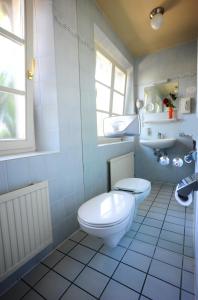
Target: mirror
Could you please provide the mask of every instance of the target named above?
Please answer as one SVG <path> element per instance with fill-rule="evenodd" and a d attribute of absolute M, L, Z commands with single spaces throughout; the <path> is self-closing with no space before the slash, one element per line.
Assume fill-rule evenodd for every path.
<path fill-rule="evenodd" d="M 156 84 L 156 85 L 144 88 L 144 108 L 146 112 L 151 113 L 160 113 L 165 111 L 168 106 L 176 107 L 176 101 L 178 93 L 178 82 L 174 81 L 169 82 L 160 84 Z"/>

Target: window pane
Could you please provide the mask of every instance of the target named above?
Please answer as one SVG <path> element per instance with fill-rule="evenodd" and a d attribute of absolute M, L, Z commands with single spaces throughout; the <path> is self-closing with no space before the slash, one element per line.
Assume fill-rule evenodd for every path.
<path fill-rule="evenodd" d="M 104 136 L 103 125 L 103 120 L 108 117 L 109 117 L 109 114 L 104 113 L 100 112 L 97 112 L 97 135 L 100 136 Z"/>
<path fill-rule="evenodd" d="M 96 104 L 97 110 L 103 110 L 109 112 L 110 98 L 110 89 L 102 85 L 103 84 L 96 83 L 96 92 L 97 90 Z"/>
<path fill-rule="evenodd" d="M 14 94 L 0 92 L 0 139 L 25 139 L 25 96 L 14 95 Z"/>
<path fill-rule="evenodd" d="M 3 86 L 17 89 L 25 91 L 25 59 L 24 46 L 18 44 L 2 36 L 0 36 L 0 54 L 1 52 L 0 59 L 0 86 Z"/>
<path fill-rule="evenodd" d="M 107 86 L 111 86 L 111 81 L 112 67 L 112 63 L 103 55 L 98 51 L 96 51 L 96 72 L 95 76 L 96 80 L 97 80 L 107 85 Z"/>
<path fill-rule="evenodd" d="M 119 68 L 115 67 L 115 76 L 114 85 L 114 89 L 123 94 L 124 94 L 125 90 L 125 86 L 126 76 L 124 72 L 122 72 Z"/>
<path fill-rule="evenodd" d="M 112 112 L 115 114 L 123 115 L 121 114 L 123 114 L 124 104 L 124 96 L 123 96 L 118 93 L 114 92 L 113 95 L 113 107 Z"/>
<path fill-rule="evenodd" d="M 0 0 L 0 27 L 1 27 L 10 32 L 22 38 L 24 37 L 24 0 Z"/>

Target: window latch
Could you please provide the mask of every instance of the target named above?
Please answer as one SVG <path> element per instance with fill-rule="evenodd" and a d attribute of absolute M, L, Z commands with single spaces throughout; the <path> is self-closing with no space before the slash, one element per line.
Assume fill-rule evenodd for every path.
<path fill-rule="evenodd" d="M 35 66 L 36 62 L 35 59 L 32 59 L 32 61 L 31 66 L 29 70 L 27 70 L 27 77 L 29 80 L 33 80 L 35 73 Z"/>

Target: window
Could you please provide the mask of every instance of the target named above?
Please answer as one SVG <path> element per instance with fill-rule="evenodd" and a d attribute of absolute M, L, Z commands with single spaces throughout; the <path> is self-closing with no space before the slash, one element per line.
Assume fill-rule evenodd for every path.
<path fill-rule="evenodd" d="M 31 67 L 33 55 L 33 36 L 32 27 L 33 29 L 32 14 L 33 8 L 32 0 L 0 0 L 0 154 L 8 154 L 34 150 L 33 112 L 33 81 L 26 79 L 26 70 Z"/>
<path fill-rule="evenodd" d="M 96 94 L 97 92 L 96 101 L 97 127 L 97 133 L 98 137 L 104 137 L 103 128 L 103 119 L 112 116 L 116 116 L 123 115 L 124 109 L 125 96 L 126 84 L 126 72 L 120 67 L 109 57 L 100 50 L 96 49 L 96 70 L 95 74 Z"/>

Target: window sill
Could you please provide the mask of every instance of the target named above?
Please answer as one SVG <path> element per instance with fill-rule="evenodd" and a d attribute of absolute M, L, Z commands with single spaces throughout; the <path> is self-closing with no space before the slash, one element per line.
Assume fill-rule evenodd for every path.
<path fill-rule="evenodd" d="M 134 141 L 132 140 L 122 140 L 124 141 L 119 140 L 121 141 L 110 142 L 102 143 L 102 142 L 97 145 L 97 147 L 112 146 L 110 145 L 114 146 L 112 145 L 125 144 L 131 143 Z"/>
<path fill-rule="evenodd" d="M 5 161 L 18 159 L 23 158 L 38 156 L 44 155 L 53 154 L 59 153 L 59 151 L 36 151 L 34 152 L 24 153 L 8 155 L 6 156 L 7 155 L 0 156 L 0 162 Z"/>

